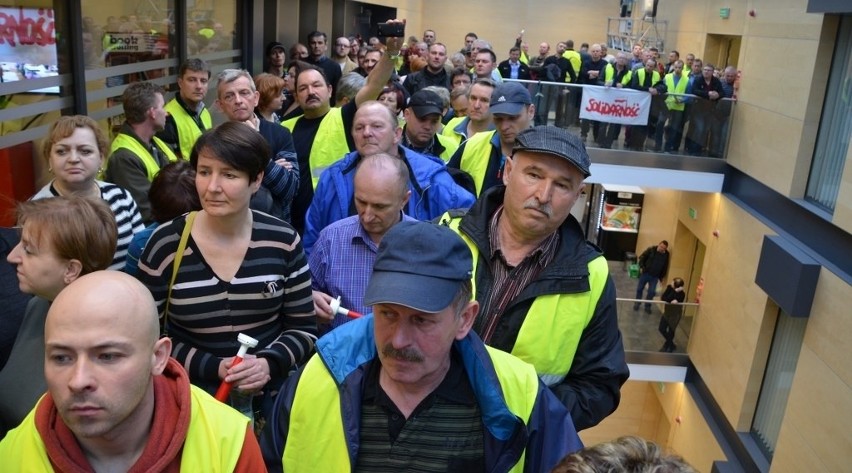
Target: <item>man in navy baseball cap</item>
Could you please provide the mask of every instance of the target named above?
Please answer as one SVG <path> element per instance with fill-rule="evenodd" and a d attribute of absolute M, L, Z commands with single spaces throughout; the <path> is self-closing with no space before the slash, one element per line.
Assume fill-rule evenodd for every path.
<path fill-rule="evenodd" d="M 315 471 L 382 471 L 390 467 L 396 471 L 548 471 L 565 455 L 582 447 L 567 411 L 537 377 L 533 367 L 504 352 L 489 350 L 471 330 L 479 305 L 471 299 L 472 254 L 463 240 L 448 227 L 426 222 L 404 221 L 396 225 L 383 236 L 365 296 L 365 304 L 373 306 L 373 313 L 334 329 L 317 342 L 317 353 L 299 373 L 290 377 L 280 395 L 279 410 L 263 435 L 262 448 L 270 471 Z"/>
<path fill-rule="evenodd" d="M 532 103 L 531 95 L 525 86 L 516 82 L 504 82 L 493 90 L 490 101 L 490 110 L 496 131 L 478 133 L 462 144 L 448 163 L 449 167 L 458 168 L 470 174 L 473 179 L 477 196 L 492 187 L 501 184 L 506 161 L 511 156 L 517 135 L 531 126 L 535 115 L 535 107 Z"/>
<path fill-rule="evenodd" d="M 470 251 L 462 240 L 447 227 L 419 222 L 400 222 L 385 235 L 381 242 L 372 274 L 365 293 L 364 304 L 368 306 L 379 304 L 394 304 L 422 312 L 437 313 L 447 308 L 458 294 L 464 283 L 469 283 L 472 272 L 472 263 Z M 468 303 L 470 298 L 469 294 L 466 300 L 461 302 Z"/>

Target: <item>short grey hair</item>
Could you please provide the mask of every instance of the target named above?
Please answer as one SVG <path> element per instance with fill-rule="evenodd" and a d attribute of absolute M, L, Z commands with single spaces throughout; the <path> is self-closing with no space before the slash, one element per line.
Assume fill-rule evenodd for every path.
<path fill-rule="evenodd" d="M 357 93 L 366 85 L 366 78 L 355 72 L 350 72 L 340 78 L 337 85 L 337 89 L 335 95 L 336 102 L 341 102 L 344 97 L 350 98 L 348 99 L 353 101 Z"/>
<path fill-rule="evenodd" d="M 244 69 L 225 69 L 218 74 L 217 75 L 217 93 L 221 86 L 235 81 L 242 77 L 244 77 L 248 79 L 250 90 L 255 93 L 256 87 L 253 79 L 250 73 Z"/>

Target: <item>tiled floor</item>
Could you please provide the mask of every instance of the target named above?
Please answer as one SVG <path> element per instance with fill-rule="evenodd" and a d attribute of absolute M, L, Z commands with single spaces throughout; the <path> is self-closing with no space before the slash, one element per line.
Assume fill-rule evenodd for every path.
<path fill-rule="evenodd" d="M 662 347 L 664 339 L 657 329 L 662 315 L 662 304 L 658 302 L 652 305 L 650 314 L 645 313 L 644 305 L 637 311 L 633 311 L 633 301 L 618 301 L 618 319 L 626 351 L 657 351 Z M 638 279 L 631 279 L 622 261 L 610 261 L 609 266 L 616 288 L 617 299 L 634 299 Z M 694 310 L 687 310 L 677 328 L 675 337 L 676 353 L 685 353 L 690 329 L 693 321 Z M 657 299 L 664 288 L 658 288 Z"/>

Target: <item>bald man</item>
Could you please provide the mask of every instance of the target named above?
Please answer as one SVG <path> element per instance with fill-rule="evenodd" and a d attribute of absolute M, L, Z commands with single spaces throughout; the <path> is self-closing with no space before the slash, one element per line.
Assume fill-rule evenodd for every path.
<path fill-rule="evenodd" d="M 49 310 L 45 326 L 45 376 L 49 390 L 19 427 L 9 433 L 0 444 L 0 456 L 7 471 L 180 471 L 225 471 L 266 472 L 256 439 L 251 430 L 248 419 L 190 384 L 183 368 L 170 357 L 171 340 L 160 337 L 156 307 L 148 289 L 128 274 L 111 271 L 99 271 L 81 277 L 60 293 Z"/>

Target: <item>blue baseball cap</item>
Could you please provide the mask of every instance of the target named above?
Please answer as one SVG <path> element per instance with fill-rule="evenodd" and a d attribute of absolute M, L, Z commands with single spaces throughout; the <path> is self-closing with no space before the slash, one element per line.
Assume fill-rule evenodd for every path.
<path fill-rule="evenodd" d="M 531 95 L 525 86 L 516 82 L 504 82 L 493 90 L 490 101 L 490 111 L 492 114 L 505 115 L 518 115 L 526 105 L 532 104 Z"/>
<path fill-rule="evenodd" d="M 451 304 L 462 283 L 472 277 L 472 258 L 470 250 L 460 236 L 446 226 L 426 222 L 412 221 L 402 221 L 394 226 L 383 236 L 364 297 L 364 305 L 369 306 L 377 304 L 398 304 L 422 312 L 433 313 L 442 311 Z"/>

